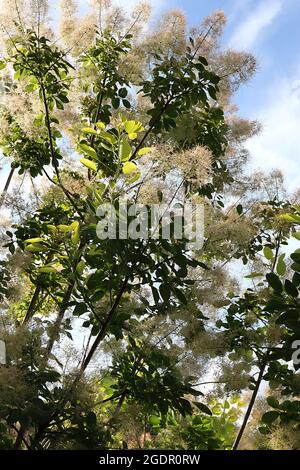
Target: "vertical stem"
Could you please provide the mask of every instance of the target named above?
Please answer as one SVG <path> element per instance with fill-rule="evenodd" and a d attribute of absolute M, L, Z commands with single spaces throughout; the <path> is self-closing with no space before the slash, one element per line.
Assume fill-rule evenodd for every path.
<path fill-rule="evenodd" d="M 254 405 L 256 400 L 257 396 L 263 377 L 268 361 L 269 352 L 267 352 L 265 357 L 262 362 L 262 363 L 256 383 L 255 388 L 251 397 L 243 422 L 236 439 L 233 445 L 232 450 L 237 450 L 239 446 L 241 440 L 249 419 Z M 272 263 L 271 272 L 275 272 L 276 265 L 278 260 L 281 243 L 282 234 L 280 230 L 276 239 L 275 253 L 274 258 Z"/>
<path fill-rule="evenodd" d="M 14 174 L 15 170 L 14 168 L 11 168 L 10 172 L 7 179 L 5 186 L 2 193 L 0 197 L 0 209 L 1 209 L 5 199 L 7 193 L 12 179 Z"/>
<path fill-rule="evenodd" d="M 247 408 L 242 425 L 237 436 L 232 448 L 232 450 L 237 450 L 244 433 L 246 427 L 249 419 L 252 412 L 253 407 L 255 403 L 257 396 L 263 377 L 267 363 L 267 356 L 266 356 L 263 361 L 261 366 L 257 380 L 252 394 L 251 399 Z"/>
<path fill-rule="evenodd" d="M 34 313 L 36 306 L 37 300 L 38 302 L 39 295 L 41 291 L 41 286 L 38 285 L 36 288 L 32 298 L 29 306 L 25 317 L 23 321 L 23 325 L 26 325 L 31 319 Z"/>
<path fill-rule="evenodd" d="M 23 433 L 22 426 L 18 431 L 16 440 L 15 441 L 14 446 L 14 450 L 20 450 L 21 448 L 21 447 L 23 440 Z"/>
<path fill-rule="evenodd" d="M 105 320 L 101 329 L 84 361 L 83 362 L 78 378 L 79 379 L 88 366 L 92 358 L 100 343 L 105 336 L 106 332 L 114 313 L 118 306 L 126 289 L 128 282 L 128 278 L 126 278 L 123 283 L 121 288 L 116 298 L 114 303 L 107 316 L 106 320 Z"/>

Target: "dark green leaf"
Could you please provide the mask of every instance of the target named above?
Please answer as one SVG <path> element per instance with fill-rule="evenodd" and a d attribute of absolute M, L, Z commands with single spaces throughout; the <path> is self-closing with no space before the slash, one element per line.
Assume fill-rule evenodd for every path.
<path fill-rule="evenodd" d="M 268 273 L 266 276 L 266 278 L 270 286 L 278 293 L 282 293 L 283 289 L 282 283 L 281 282 L 278 276 L 274 273 Z"/>

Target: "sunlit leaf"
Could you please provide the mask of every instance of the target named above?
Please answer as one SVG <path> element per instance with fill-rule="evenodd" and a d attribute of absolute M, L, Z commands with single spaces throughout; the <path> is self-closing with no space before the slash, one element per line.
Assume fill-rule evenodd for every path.
<path fill-rule="evenodd" d="M 91 158 L 96 159 L 97 159 L 97 154 L 95 150 L 93 148 L 86 144 L 79 144 L 79 147 L 82 152 L 90 156 Z"/>
<path fill-rule="evenodd" d="M 137 152 L 138 157 L 139 156 L 142 156 L 151 152 L 152 150 L 152 148 L 150 147 L 146 147 L 141 149 Z"/>
<path fill-rule="evenodd" d="M 132 174 L 138 170 L 138 168 L 136 164 L 132 162 L 126 162 L 123 167 L 123 173 L 126 175 Z"/>
<path fill-rule="evenodd" d="M 85 158 L 81 158 L 80 161 L 84 166 L 91 170 L 95 172 L 97 171 L 97 167 L 95 163 L 90 160 L 89 160 Z"/>
<path fill-rule="evenodd" d="M 96 130 L 92 128 L 88 127 L 86 127 L 82 129 L 82 132 L 88 134 L 96 135 L 97 136 L 98 134 Z"/>
<path fill-rule="evenodd" d="M 132 155 L 132 148 L 127 139 L 123 137 L 121 142 L 120 144 L 119 153 L 119 157 L 122 162 L 127 162 L 125 161 L 129 160 Z"/>

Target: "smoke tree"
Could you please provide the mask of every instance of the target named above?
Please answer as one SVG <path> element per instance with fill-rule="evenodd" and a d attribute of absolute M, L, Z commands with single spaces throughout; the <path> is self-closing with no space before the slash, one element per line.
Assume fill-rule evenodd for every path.
<path fill-rule="evenodd" d="M 118 448 L 237 449 L 245 435 L 251 445 L 248 422 L 256 403 L 262 381 L 268 381 L 276 396 L 271 393 L 260 416 L 261 448 L 285 425 L 298 427 L 299 405 L 293 398 L 299 393 L 297 373 L 288 366 L 299 331 L 298 318 L 299 252 L 293 253 L 291 267 L 283 251 L 292 233 L 299 238 L 294 226 L 299 222 L 298 195 L 285 194 L 280 173 L 245 175 L 244 168 L 248 156 L 243 143 L 259 131 L 259 124 L 239 117 L 231 99 L 238 87 L 251 78 L 256 66 L 252 55 L 221 49 L 220 40 L 225 21 L 223 12 L 217 12 L 189 31 L 184 15 L 178 11 L 166 12 L 152 29 L 146 28 L 151 8 L 142 2 L 130 16 L 108 1 L 95 1 L 91 12 L 80 18 L 75 0 L 62 0 L 60 26 L 49 23 L 47 1 L 8 1 L 1 17 L 1 67 L 0 142 L 8 176 L 1 198 L 1 258 L 0 265 L 1 339 L 6 345 L 6 365 L 0 367 L 0 447 L 19 449 L 99 449 Z M 170 240 L 160 236 L 148 239 L 98 238 L 99 207 L 108 203 L 117 209 L 124 200 L 131 204 L 203 204 L 205 215 L 205 234 L 203 247 L 188 248 L 185 239 L 176 239 L 171 222 Z M 235 271 L 247 268 L 247 280 L 239 283 Z M 289 397 L 282 403 L 280 393 Z"/>

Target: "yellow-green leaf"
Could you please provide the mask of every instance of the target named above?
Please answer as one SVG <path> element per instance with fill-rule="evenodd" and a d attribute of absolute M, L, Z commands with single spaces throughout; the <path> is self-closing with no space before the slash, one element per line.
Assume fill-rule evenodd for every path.
<path fill-rule="evenodd" d="M 134 120 L 130 120 L 125 123 L 125 129 L 128 134 L 135 132 L 136 128 L 136 122 Z"/>
<path fill-rule="evenodd" d="M 88 127 L 86 127 L 82 129 L 82 132 L 87 134 L 98 135 L 97 131 L 95 129 Z"/>
<path fill-rule="evenodd" d="M 79 223 L 80 222 L 76 221 L 71 224 L 72 230 L 77 230 L 79 227 Z"/>
<path fill-rule="evenodd" d="M 300 232 L 296 232 L 292 233 L 292 236 L 298 240 L 300 241 Z"/>
<path fill-rule="evenodd" d="M 34 243 L 36 244 L 30 244 L 26 246 L 26 251 L 31 252 L 41 252 L 48 251 L 48 248 L 38 243 Z"/>
<path fill-rule="evenodd" d="M 33 239 L 29 239 L 25 241 L 25 243 L 30 244 L 32 244 L 44 242 L 44 239 L 42 238 L 31 238 Z"/>
<path fill-rule="evenodd" d="M 119 153 L 119 157 L 122 162 L 127 162 L 125 161 L 129 160 L 132 155 L 132 148 L 127 139 L 123 138 L 120 144 Z"/>
<path fill-rule="evenodd" d="M 125 122 L 125 129 L 128 134 L 135 134 L 142 131 L 144 129 L 141 123 L 137 121 L 131 120 Z"/>
<path fill-rule="evenodd" d="M 265 274 L 261 273 L 254 272 L 250 274 L 245 276 L 245 279 L 251 279 L 259 277 L 263 277 L 264 275 Z"/>
<path fill-rule="evenodd" d="M 80 261 L 77 265 L 76 270 L 81 276 L 85 268 L 85 265 L 84 261 Z"/>
<path fill-rule="evenodd" d="M 81 158 L 80 161 L 84 166 L 91 170 L 95 172 L 97 171 L 97 167 L 95 163 L 90 160 L 89 160 L 85 158 Z"/>
<path fill-rule="evenodd" d="M 281 255 L 279 258 L 276 268 L 277 274 L 281 276 L 284 276 L 286 272 L 286 265 L 284 261 L 284 255 Z"/>
<path fill-rule="evenodd" d="M 75 246 L 79 241 L 80 237 L 80 226 L 79 222 L 76 221 L 71 224 L 72 230 L 73 228 L 73 233 L 71 239 L 73 244 L 74 242 Z"/>
<path fill-rule="evenodd" d="M 140 149 L 137 154 L 138 156 L 142 156 L 151 152 L 152 150 L 152 148 L 150 147 L 146 147 L 141 149 Z"/>
<path fill-rule="evenodd" d="M 138 170 L 138 168 L 136 164 L 132 162 L 126 162 L 123 167 L 123 173 L 126 175 L 132 174 Z"/>
<path fill-rule="evenodd" d="M 136 133 L 129 133 L 128 136 L 130 140 L 135 140 L 137 138 L 138 134 Z"/>
<path fill-rule="evenodd" d="M 108 142 L 112 145 L 116 144 L 117 143 L 117 139 L 113 134 L 109 132 L 103 131 L 100 135 L 104 140 Z"/>
<path fill-rule="evenodd" d="M 264 255 L 268 260 L 272 260 L 273 258 L 273 253 L 272 249 L 266 246 L 263 251 Z"/>
<path fill-rule="evenodd" d="M 30 83 L 25 87 L 24 91 L 27 93 L 30 93 L 38 89 L 38 85 L 34 83 Z"/>
<path fill-rule="evenodd" d="M 300 223 L 300 216 L 298 216 L 294 214 L 281 214 L 278 218 L 285 220 L 292 223 Z"/>
<path fill-rule="evenodd" d="M 62 224 L 57 226 L 58 230 L 65 233 L 72 232 L 74 230 L 72 226 L 73 225 L 66 225 Z"/>
<path fill-rule="evenodd" d="M 39 272 L 42 273 L 55 273 L 58 271 L 55 268 L 51 267 L 43 267 L 39 269 Z"/>
<path fill-rule="evenodd" d="M 97 122 L 96 125 L 99 129 L 104 130 L 106 126 L 105 125 L 103 122 Z"/>
<path fill-rule="evenodd" d="M 82 152 L 90 156 L 91 158 L 96 159 L 97 159 L 97 154 L 95 150 L 93 148 L 86 144 L 79 144 L 79 148 L 83 151 Z"/>

